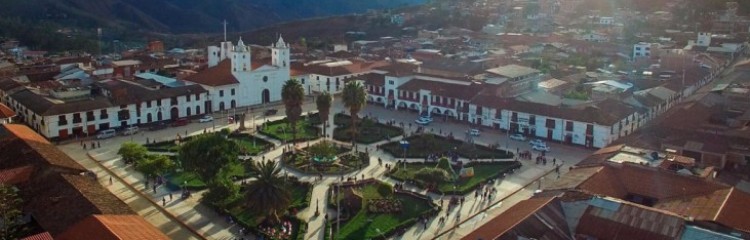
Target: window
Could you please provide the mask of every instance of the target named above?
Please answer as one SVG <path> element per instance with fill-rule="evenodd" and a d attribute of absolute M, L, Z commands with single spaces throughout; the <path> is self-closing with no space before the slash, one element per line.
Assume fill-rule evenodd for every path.
<path fill-rule="evenodd" d="M 554 129 L 555 127 L 555 120 L 553 119 L 546 119 L 545 127 L 549 129 Z"/>
<path fill-rule="evenodd" d="M 118 111 L 118 120 L 120 121 L 129 120 L 129 111 L 127 110 L 120 110 L 122 111 Z"/>
<path fill-rule="evenodd" d="M 263 76 L 263 82 L 267 82 L 268 81 L 268 77 L 267 76 Z"/>
<path fill-rule="evenodd" d="M 146 106 L 147 108 L 151 108 L 152 104 L 151 105 L 151 101 L 147 101 L 149 102 L 146 102 Z"/>
<path fill-rule="evenodd" d="M 231 91 L 231 95 L 234 96 L 235 94 L 235 89 L 233 88 L 229 91 Z"/>
<path fill-rule="evenodd" d="M 303 78 L 299 79 L 301 80 L 301 84 L 305 84 L 305 79 Z"/>
<path fill-rule="evenodd" d="M 586 133 L 588 135 L 593 135 L 593 129 L 594 129 L 592 124 L 587 124 Z"/>
<path fill-rule="evenodd" d="M 156 100 L 156 104 L 157 106 L 161 106 L 162 104 L 161 105 L 161 100 Z"/>
<path fill-rule="evenodd" d="M 195 98 L 197 102 L 198 101 L 200 100 L 200 94 L 195 94 Z"/>
<path fill-rule="evenodd" d="M 224 96 L 224 94 L 223 90 L 220 90 L 219 92 L 219 96 L 222 97 Z"/>
<path fill-rule="evenodd" d="M 316 80 L 320 80 L 320 76 L 316 76 Z"/>
<path fill-rule="evenodd" d="M 95 119 L 94 112 L 92 111 L 90 111 L 86 113 L 86 120 L 89 121 L 94 121 Z"/>
<path fill-rule="evenodd" d="M 191 100 L 191 96 L 190 95 L 186 95 L 186 102 L 190 102 Z"/>
<path fill-rule="evenodd" d="M 573 122 L 569 121 L 567 121 L 566 124 L 566 131 L 574 131 L 573 124 Z"/>
<path fill-rule="evenodd" d="M 173 106 L 178 104 L 178 102 L 177 97 L 172 97 L 170 100 L 171 105 Z"/>
<path fill-rule="evenodd" d="M 530 115 L 529 120 L 529 124 L 532 125 L 536 125 L 536 120 L 535 115 Z"/>
<path fill-rule="evenodd" d="M 500 109 L 496 109 L 495 118 L 499 120 L 500 119 L 502 119 L 502 110 Z"/>
<path fill-rule="evenodd" d="M 102 109 L 104 110 L 101 110 L 100 115 L 100 119 L 107 119 L 108 117 L 108 115 L 106 109 Z"/>
<path fill-rule="evenodd" d="M 518 121 L 518 116 L 517 112 L 513 112 L 511 117 L 511 121 L 516 122 Z"/>
<path fill-rule="evenodd" d="M 76 123 L 81 123 L 82 121 L 82 119 L 80 113 L 76 113 L 74 114 L 73 115 L 73 121 L 74 125 Z"/>
<path fill-rule="evenodd" d="M 67 125 L 66 115 L 65 117 L 65 115 L 62 115 L 58 116 L 58 126 L 62 126 Z"/>
<path fill-rule="evenodd" d="M 392 80 L 390 80 L 389 83 L 390 85 L 394 85 L 396 83 Z"/>

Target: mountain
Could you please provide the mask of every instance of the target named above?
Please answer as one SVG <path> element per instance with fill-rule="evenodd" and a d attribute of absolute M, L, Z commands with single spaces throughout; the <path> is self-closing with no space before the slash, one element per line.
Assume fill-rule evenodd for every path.
<path fill-rule="evenodd" d="M 422 4 L 428 0 L 0 0 L 0 16 L 20 19 L 28 21 L 49 20 L 66 25 L 85 28 L 103 27 L 108 28 L 123 28 L 157 32 L 176 33 L 185 33 L 222 32 L 221 22 L 228 21 L 228 31 L 246 31 L 282 22 L 302 19 L 364 12 L 370 9 L 383 9 Z"/>

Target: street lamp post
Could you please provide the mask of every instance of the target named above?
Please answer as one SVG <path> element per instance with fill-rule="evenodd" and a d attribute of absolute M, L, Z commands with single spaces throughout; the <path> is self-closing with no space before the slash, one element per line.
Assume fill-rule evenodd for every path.
<path fill-rule="evenodd" d="M 405 170 L 406 166 L 406 152 L 409 147 L 409 142 L 405 140 L 401 140 L 399 143 L 403 150 L 404 168 Z"/>

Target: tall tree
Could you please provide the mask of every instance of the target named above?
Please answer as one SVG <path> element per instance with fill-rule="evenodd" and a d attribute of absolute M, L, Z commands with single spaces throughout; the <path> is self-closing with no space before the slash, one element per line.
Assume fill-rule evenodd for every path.
<path fill-rule="evenodd" d="M 139 144 L 132 142 L 123 143 L 117 153 L 122 156 L 123 160 L 127 163 L 139 162 L 147 157 L 149 151 L 145 147 Z"/>
<path fill-rule="evenodd" d="M 249 182 L 245 193 L 246 205 L 251 211 L 262 215 L 273 222 L 279 222 L 279 215 L 286 211 L 292 201 L 292 196 L 285 178 L 280 175 L 281 169 L 277 166 L 277 162 L 267 161 L 255 162 L 252 167 L 257 176 L 255 181 Z"/>
<path fill-rule="evenodd" d="M 296 140 L 297 123 L 300 118 L 302 111 L 302 104 L 304 100 L 304 89 L 300 82 L 295 79 L 291 79 L 286 81 L 282 89 L 282 100 L 285 106 L 286 113 L 288 121 L 291 127 L 292 136 L 292 140 Z"/>
<path fill-rule="evenodd" d="M 359 112 L 365 107 L 366 103 L 367 94 L 364 87 L 360 82 L 356 81 L 353 81 L 346 83 L 342 93 L 342 100 L 345 107 L 349 109 L 350 114 L 352 123 L 351 122 L 352 141 L 356 141 L 356 124 Z"/>
<path fill-rule="evenodd" d="M 22 205 L 22 200 L 18 195 L 17 190 L 11 186 L 3 184 L 0 184 L 0 239 L 17 239 L 21 234 L 21 221 L 22 211 L 21 213 Z"/>
<path fill-rule="evenodd" d="M 183 170 L 194 172 L 205 182 L 210 182 L 228 165 L 237 161 L 239 156 L 240 148 L 237 143 L 226 138 L 225 134 L 219 133 L 215 133 L 196 136 L 181 147 L 179 151 L 179 161 Z"/>
<path fill-rule="evenodd" d="M 169 172 L 175 168 L 176 164 L 166 155 L 150 154 L 137 163 L 136 169 L 145 175 L 149 177 L 161 176 Z"/>
<path fill-rule="evenodd" d="M 327 132 L 326 131 L 326 127 L 328 119 L 329 119 L 330 111 L 332 104 L 332 96 L 327 92 L 323 92 L 317 99 L 316 101 L 317 109 L 318 110 L 320 119 L 323 124 L 323 131 L 324 137 Z"/>

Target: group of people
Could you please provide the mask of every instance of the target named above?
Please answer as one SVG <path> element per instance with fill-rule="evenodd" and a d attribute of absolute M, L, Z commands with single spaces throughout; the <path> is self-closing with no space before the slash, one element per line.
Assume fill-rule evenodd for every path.
<path fill-rule="evenodd" d="M 92 150 L 93 149 L 100 148 L 101 146 L 100 142 L 98 141 L 92 141 L 88 146 L 82 139 L 80 142 L 80 144 L 85 151 L 89 145 Z"/>
<path fill-rule="evenodd" d="M 292 234 L 293 230 L 293 226 L 291 222 L 286 220 L 281 223 L 280 229 L 275 228 L 277 227 L 271 226 L 262 226 L 259 228 L 261 232 L 265 234 L 273 239 L 288 239 Z"/>
<path fill-rule="evenodd" d="M 369 199 L 368 202 L 368 208 L 369 212 L 374 213 L 397 213 L 401 212 L 402 208 L 402 204 L 399 200 L 393 199 Z"/>

